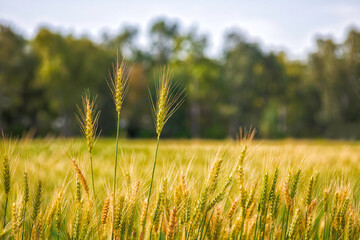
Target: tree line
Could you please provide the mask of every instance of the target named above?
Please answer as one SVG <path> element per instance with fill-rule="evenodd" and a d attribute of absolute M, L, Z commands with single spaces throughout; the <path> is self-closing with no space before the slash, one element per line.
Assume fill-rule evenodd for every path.
<path fill-rule="evenodd" d="M 360 31 L 355 28 L 349 30 L 344 41 L 339 43 L 330 38 L 317 38 L 316 49 L 307 56 L 305 60 L 290 60 L 284 52 L 265 52 L 258 43 L 249 40 L 236 29 L 225 34 L 221 57 L 208 56 L 209 38 L 195 29 L 182 29 L 179 23 L 165 19 L 161 19 L 153 23 L 148 34 L 149 47 L 141 47 L 138 43 L 139 31 L 136 27 L 128 26 L 116 35 L 104 34 L 101 41 L 96 42 L 87 37 L 76 37 L 59 33 L 45 27 L 39 29 L 35 37 L 27 39 L 10 26 L 0 24 L 0 129 L 13 135 L 34 134 L 38 136 L 75 136 L 79 134 L 75 116 L 76 106 L 81 104 L 81 96 L 86 88 L 97 97 L 98 107 L 101 111 L 99 126 L 103 136 L 113 136 L 114 122 L 113 104 L 106 81 L 117 51 L 132 64 L 130 87 L 125 102 L 121 125 L 122 135 L 128 137 L 149 137 L 153 135 L 153 125 L 148 97 L 148 89 L 153 89 L 153 83 L 163 65 L 169 65 L 173 72 L 173 78 L 186 89 L 185 102 L 169 122 L 163 136 L 187 138 L 219 138 L 234 137 L 240 126 L 257 128 L 257 137 L 272 138 L 292 137 L 301 138 L 349 138 L 354 139 L 360 137 Z"/>

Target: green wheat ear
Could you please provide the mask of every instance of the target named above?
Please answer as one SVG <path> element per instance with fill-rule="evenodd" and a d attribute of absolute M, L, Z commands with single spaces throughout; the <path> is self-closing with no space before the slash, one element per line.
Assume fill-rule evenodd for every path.
<path fill-rule="evenodd" d="M 4 153 L 2 157 L 2 168 L 1 170 L 3 186 L 5 194 L 5 200 L 3 222 L 3 229 L 6 225 L 6 219 L 7 207 L 9 199 L 9 195 L 11 186 L 10 175 L 10 161 L 7 155 Z"/>
<path fill-rule="evenodd" d="M 168 120 L 175 112 L 181 105 L 184 101 L 184 89 L 178 84 L 172 81 L 172 75 L 169 67 L 163 67 L 160 72 L 160 77 L 155 83 L 156 93 L 156 97 L 155 102 L 150 93 L 150 100 L 152 108 L 154 123 L 155 121 L 156 131 L 158 137 L 160 136 L 164 126 Z"/>
<path fill-rule="evenodd" d="M 10 189 L 10 161 L 7 155 L 5 153 L 2 158 L 2 179 L 4 191 L 7 196 L 9 195 Z"/>

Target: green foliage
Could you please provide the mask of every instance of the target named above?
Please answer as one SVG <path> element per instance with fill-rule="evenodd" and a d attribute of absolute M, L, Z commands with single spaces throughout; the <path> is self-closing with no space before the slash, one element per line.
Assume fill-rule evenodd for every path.
<path fill-rule="evenodd" d="M 174 79 L 186 89 L 185 103 L 169 122 L 169 126 L 163 131 L 163 137 L 191 137 L 218 138 L 233 137 L 240 126 L 252 126 L 258 129 L 259 137 L 273 138 L 286 137 L 316 137 L 320 136 L 350 138 L 360 137 L 358 132 L 360 113 L 359 89 L 360 69 L 359 65 L 360 45 L 360 32 L 355 29 L 349 31 L 346 39 L 339 44 L 330 39 L 317 39 L 316 48 L 304 61 L 289 60 L 284 52 L 276 53 L 263 51 L 259 45 L 250 41 L 234 29 L 224 37 L 223 55 L 216 58 L 209 57 L 208 52 L 209 38 L 195 28 L 183 30 L 178 22 L 160 18 L 150 28 L 148 37 L 150 49 L 140 47 L 138 43 L 139 31 L 136 27 L 126 26 L 116 35 L 104 34 L 101 42 L 95 42 L 85 37 L 78 38 L 71 35 L 64 35 L 42 27 L 33 39 L 26 39 L 9 27 L 0 24 L 0 128 L 15 135 L 21 135 L 28 132 L 43 136 L 49 133 L 59 135 L 80 135 L 73 117 L 75 105 L 81 102 L 81 94 L 85 88 L 98 94 L 99 106 L 102 110 L 102 118 L 99 124 L 103 135 L 116 135 L 111 127 L 115 116 L 104 79 L 108 74 L 108 67 L 117 51 L 132 63 L 130 89 L 122 116 L 120 136 L 133 137 L 150 137 L 153 133 L 151 118 L 148 109 L 148 99 L 143 97 L 159 73 L 161 66 L 168 64 L 174 71 Z"/>

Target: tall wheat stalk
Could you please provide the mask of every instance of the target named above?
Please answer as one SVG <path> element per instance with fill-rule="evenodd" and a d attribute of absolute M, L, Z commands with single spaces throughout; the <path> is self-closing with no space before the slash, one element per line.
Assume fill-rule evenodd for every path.
<path fill-rule="evenodd" d="M 114 102 L 117 114 L 117 120 L 116 141 L 115 158 L 114 165 L 114 169 L 113 192 L 113 203 L 115 203 L 116 197 L 117 173 L 118 146 L 120 127 L 120 114 L 125 96 L 127 92 L 128 88 L 129 77 L 128 72 L 128 68 L 126 63 L 124 60 L 120 63 L 119 58 L 117 55 L 116 63 L 113 67 L 112 75 L 110 73 L 110 80 L 108 83 Z M 112 235 L 111 239 L 113 239 L 114 234 L 114 230 L 115 214 L 113 214 Z M 113 204 L 113 212 L 115 212 L 115 204 Z"/>
<path fill-rule="evenodd" d="M 95 204 L 96 202 L 96 193 L 95 189 L 93 165 L 93 160 L 92 151 L 98 136 L 97 131 L 98 121 L 100 113 L 96 111 L 96 106 L 95 104 L 96 98 L 91 98 L 89 91 L 85 91 L 82 99 L 83 101 L 83 110 L 78 106 L 79 115 L 77 118 L 79 122 L 80 126 L 82 130 L 82 133 L 86 141 L 90 158 L 91 171 L 92 181 L 92 185 Z"/>
<path fill-rule="evenodd" d="M 85 139 L 87 144 L 90 161 L 91 170 L 92 186 L 94 202 L 95 211 L 97 214 L 97 200 L 96 196 L 94 176 L 93 163 L 93 158 L 92 151 L 96 141 L 99 134 L 97 133 L 98 121 L 100 113 L 96 109 L 95 101 L 96 103 L 96 98 L 91 98 L 89 90 L 85 92 L 82 98 L 83 104 L 83 110 L 78 106 L 79 115 L 77 118 L 79 123 L 82 130 L 82 133 Z M 88 196 L 89 196 L 88 190 L 87 192 Z M 100 238 L 98 234 L 98 239 Z"/>
<path fill-rule="evenodd" d="M 153 117 L 156 127 L 157 141 L 155 155 L 153 164 L 152 173 L 148 195 L 147 200 L 147 205 L 145 213 L 144 220 L 141 233 L 140 238 L 144 238 L 144 233 L 149 204 L 150 206 L 150 199 L 151 195 L 154 176 L 156 166 L 159 143 L 161 133 L 165 124 L 168 120 L 181 105 L 184 100 L 183 92 L 184 94 L 184 89 L 180 88 L 179 85 L 175 84 L 171 81 L 171 75 L 169 67 L 163 67 L 160 73 L 159 78 L 155 85 L 156 91 L 156 100 L 154 101 L 150 93 L 150 100 L 152 108 Z"/>

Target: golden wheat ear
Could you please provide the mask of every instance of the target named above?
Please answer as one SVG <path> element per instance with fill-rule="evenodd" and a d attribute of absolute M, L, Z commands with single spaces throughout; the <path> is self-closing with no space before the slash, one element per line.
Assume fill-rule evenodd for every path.
<path fill-rule="evenodd" d="M 72 164 L 76 175 L 77 177 L 77 178 L 81 184 L 88 197 L 89 197 L 89 189 L 87 181 L 80 168 L 74 159 L 71 159 Z"/>
<path fill-rule="evenodd" d="M 115 106 L 117 114 L 120 115 L 121 110 L 122 108 L 123 102 L 128 91 L 129 84 L 130 80 L 130 76 L 131 68 L 132 68 L 128 62 L 124 59 L 120 60 L 119 55 L 117 52 L 116 60 L 114 64 L 112 66 L 112 70 L 109 70 L 109 76 L 107 80 L 107 83 L 111 93 Z"/>
<path fill-rule="evenodd" d="M 173 81 L 171 72 L 170 67 L 166 66 L 161 69 L 159 78 L 155 83 L 156 96 L 154 100 L 149 89 L 149 96 L 152 112 L 153 119 L 156 127 L 156 132 L 159 138 L 161 133 L 164 126 L 168 120 L 182 104 L 184 102 L 185 94 L 185 90 L 180 84 Z"/>
<path fill-rule="evenodd" d="M 91 152 L 99 135 L 98 130 L 98 121 L 100 114 L 99 110 L 97 112 L 96 99 L 98 98 L 94 97 L 92 98 L 89 90 L 86 90 L 83 95 L 82 100 L 82 108 L 78 106 L 77 107 L 78 111 L 78 115 L 76 115 L 79 124 L 83 135 L 87 143 L 89 152 Z"/>

